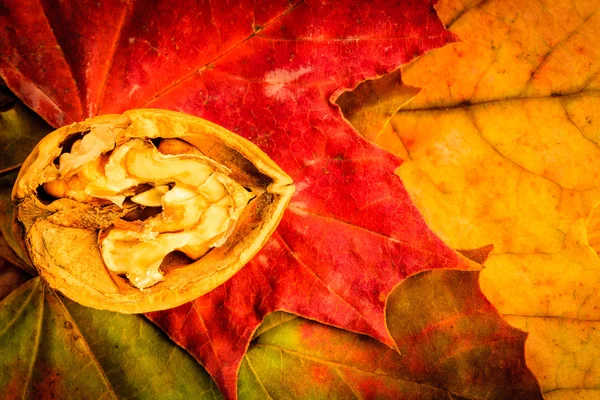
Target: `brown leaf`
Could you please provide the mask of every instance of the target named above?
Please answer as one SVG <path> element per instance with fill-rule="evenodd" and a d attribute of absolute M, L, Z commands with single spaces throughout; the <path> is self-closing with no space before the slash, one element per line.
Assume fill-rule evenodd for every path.
<path fill-rule="evenodd" d="M 508 325 L 484 296 L 479 288 L 479 272 L 455 271 L 428 271 L 409 278 L 390 294 L 386 309 L 387 325 L 399 351 L 401 368 L 411 379 L 474 399 L 543 399 L 537 381 L 525 363 L 524 346 L 527 334 Z"/>
<path fill-rule="evenodd" d="M 8 262 L 4 260 L 0 259 L 0 302 L 6 297 L 14 290 L 27 280 L 31 277 L 20 268 L 16 267 L 12 265 Z"/>

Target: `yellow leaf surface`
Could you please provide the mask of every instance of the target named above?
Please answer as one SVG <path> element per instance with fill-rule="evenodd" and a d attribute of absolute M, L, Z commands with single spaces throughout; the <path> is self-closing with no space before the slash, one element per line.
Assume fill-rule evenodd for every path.
<path fill-rule="evenodd" d="M 530 333 L 526 346 L 527 363 L 539 380 L 547 399 L 600 399 L 600 259 L 592 247 L 600 248 L 600 212 L 592 213 L 600 202 L 600 32 L 600 1 L 556 0 L 443 0 L 436 6 L 445 25 L 464 40 L 421 56 L 401 72 L 405 85 L 424 89 L 404 106 L 389 100 L 407 92 L 367 94 L 378 90 L 374 81 L 357 90 L 367 99 L 379 96 L 379 107 L 367 101 L 367 112 L 341 104 L 351 122 L 367 137 L 406 160 L 397 172 L 432 229 L 452 247 L 460 249 L 477 248 L 493 242 L 495 247 L 480 278 L 484 293 L 511 324 Z M 392 104 L 400 109 L 385 127 Z"/>

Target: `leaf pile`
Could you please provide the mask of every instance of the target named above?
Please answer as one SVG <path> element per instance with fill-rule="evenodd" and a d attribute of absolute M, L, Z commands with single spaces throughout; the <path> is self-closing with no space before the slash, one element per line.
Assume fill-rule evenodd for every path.
<path fill-rule="evenodd" d="M 0 18 L 0 74 L 11 90 L 54 127 L 86 117 L 138 107 L 168 108 L 204 117 L 255 142 L 295 180 L 297 192 L 273 238 L 243 270 L 219 288 L 187 305 L 147 316 L 202 363 L 226 397 L 281 397 L 380 396 L 425 398 L 540 397 L 537 383 L 523 362 L 524 335 L 505 324 L 478 289 L 477 272 L 423 272 L 437 269 L 475 270 L 482 267 L 450 249 L 430 231 L 399 180 L 392 174 L 399 160 L 365 141 L 345 122 L 333 100 L 362 81 L 391 71 L 425 52 L 454 40 L 428 2 L 408 1 L 401 6 L 381 0 L 359 7 L 353 2 L 240 2 L 234 6 L 198 2 L 189 10 L 187 4 L 158 1 L 150 8 L 140 2 L 60 3 L 6 0 Z M 57 395 L 77 397 L 83 379 L 95 382 L 89 397 L 148 397 L 193 394 L 217 395 L 203 370 L 140 316 L 123 316 L 83 308 L 55 294 L 37 278 L 28 281 L 0 303 L 0 316 L 5 322 L 2 343 L 11 343 L 11 352 L 2 352 L 8 375 L 2 375 L 2 390 L 28 397 L 42 388 Z M 258 328 L 265 317 L 279 309 L 350 332 L 279 314 Z M 438 304 L 432 307 L 410 305 L 412 301 Z M 80 374 L 70 375 L 67 366 L 75 366 Z M 438 300 L 428 296 L 432 292 L 444 293 Z M 173 376 L 184 368 L 185 375 Z"/>

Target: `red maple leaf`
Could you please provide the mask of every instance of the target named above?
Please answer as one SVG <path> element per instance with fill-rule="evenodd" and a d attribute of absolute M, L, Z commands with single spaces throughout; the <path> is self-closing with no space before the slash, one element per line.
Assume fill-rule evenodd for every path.
<path fill-rule="evenodd" d="M 15 93 L 55 127 L 85 117 L 143 107 L 165 108 L 190 113 L 217 123 L 253 141 L 294 179 L 297 191 L 277 231 L 258 255 L 232 279 L 203 297 L 172 310 L 149 314 L 150 318 L 204 365 L 227 397 L 236 398 L 237 370 L 253 333 L 267 313 L 282 310 L 373 337 L 393 347 L 393 343 L 385 325 L 384 311 L 386 296 L 403 279 L 418 272 L 438 268 L 469 269 L 473 265 L 444 245 L 427 227 L 393 171 L 401 162 L 358 136 L 333 103 L 342 91 L 355 87 L 359 82 L 394 70 L 424 52 L 452 41 L 454 36 L 444 29 L 433 8 L 434 1 L 299 1 L 248 0 L 230 6 L 220 2 L 128 1 L 54 3 L 47 0 L 0 0 L 0 75 Z"/>

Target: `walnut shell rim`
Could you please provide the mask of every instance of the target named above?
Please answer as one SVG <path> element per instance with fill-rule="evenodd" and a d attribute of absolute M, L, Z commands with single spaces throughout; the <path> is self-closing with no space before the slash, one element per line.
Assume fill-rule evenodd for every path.
<path fill-rule="evenodd" d="M 26 252 L 40 274 L 52 287 L 78 303 L 95 308 L 126 313 L 143 313 L 172 308 L 193 300 L 221 285 L 236 273 L 262 248 L 276 228 L 295 190 L 291 178 L 254 144 L 220 126 L 200 118 L 178 112 L 154 109 L 134 109 L 121 114 L 102 115 L 60 128 L 46 136 L 36 147 L 24 163 L 13 189 L 12 197 L 15 208 L 15 230 L 21 246 Z M 122 278 L 113 274 L 106 269 L 100 270 L 98 262 L 105 267 L 96 244 L 98 237 L 88 230 L 64 226 L 52 218 L 62 211 L 67 212 L 54 202 L 45 205 L 38 197 L 37 191 L 42 183 L 56 178 L 58 171 L 54 161 L 61 153 L 63 144 L 69 137 L 81 134 L 95 124 L 114 124 L 117 142 L 133 138 L 177 138 L 185 141 L 232 170 L 231 177 L 257 194 L 238 222 L 234 232 L 223 246 L 214 249 L 204 257 L 188 265 L 167 265 L 164 280 L 152 287 L 144 290 L 133 288 Z M 98 254 L 94 254 L 93 243 Z"/>

